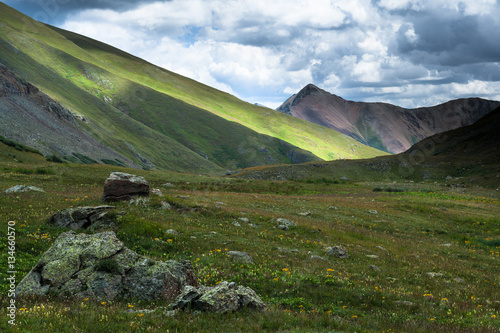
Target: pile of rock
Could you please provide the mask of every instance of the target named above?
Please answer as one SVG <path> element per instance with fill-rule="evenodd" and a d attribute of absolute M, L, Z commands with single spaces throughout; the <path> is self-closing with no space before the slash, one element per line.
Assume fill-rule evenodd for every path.
<path fill-rule="evenodd" d="M 153 299 L 175 299 L 186 286 L 198 286 L 191 263 L 187 261 L 178 262 L 171 260 L 165 262 L 155 261 L 139 255 L 126 247 L 111 231 L 91 235 L 83 234 L 76 234 L 73 230 L 60 235 L 49 250 L 44 253 L 38 263 L 18 285 L 15 293 L 20 296 L 53 294 L 95 298 L 111 300 L 123 297 L 128 297 L 148 300 Z"/>

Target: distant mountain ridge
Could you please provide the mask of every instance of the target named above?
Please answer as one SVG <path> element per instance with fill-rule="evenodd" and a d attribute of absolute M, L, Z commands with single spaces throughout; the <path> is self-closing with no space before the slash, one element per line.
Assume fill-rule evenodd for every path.
<path fill-rule="evenodd" d="M 234 175 L 236 177 L 254 179 L 279 180 L 293 179 L 326 182 L 345 181 L 365 181 L 374 182 L 378 181 L 395 183 L 409 180 L 421 182 L 439 182 L 448 186 L 475 186 L 496 187 L 500 186 L 500 106 L 471 125 L 433 135 L 419 142 L 403 153 L 366 159 L 354 160 L 340 160 L 324 162 L 313 162 L 293 165 L 267 166 L 244 169 L 241 173 Z"/>
<path fill-rule="evenodd" d="M 414 144 L 432 135 L 472 124 L 500 105 L 500 102 L 474 98 L 453 100 L 436 106 L 413 109 L 408 109 L 385 103 L 370 103 L 349 101 L 319 88 L 312 84 L 309 84 L 282 104 L 277 110 L 284 113 L 336 130 L 372 147 L 391 153 L 399 153 L 407 150 Z"/>

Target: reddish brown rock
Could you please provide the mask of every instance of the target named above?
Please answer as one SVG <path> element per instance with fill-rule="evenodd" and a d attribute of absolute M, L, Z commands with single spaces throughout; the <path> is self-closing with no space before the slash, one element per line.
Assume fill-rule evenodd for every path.
<path fill-rule="evenodd" d="M 105 182 L 104 189 L 104 193 L 102 199 L 103 202 L 123 201 L 128 201 L 139 196 L 149 196 L 150 192 L 150 187 L 147 181 L 143 177 L 121 172 L 113 172 Z"/>

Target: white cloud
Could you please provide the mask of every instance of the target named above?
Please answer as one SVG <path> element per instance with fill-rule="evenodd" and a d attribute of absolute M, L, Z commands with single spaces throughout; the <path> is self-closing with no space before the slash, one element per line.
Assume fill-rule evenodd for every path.
<path fill-rule="evenodd" d="M 235 95 L 245 100 L 275 106 L 310 82 L 345 97 L 360 100 L 375 100 L 410 106 L 462 97 L 468 92 L 488 98 L 498 96 L 498 82 L 489 78 L 490 83 L 482 80 L 474 70 L 490 59 L 500 59 L 500 50 L 493 41 L 500 39 L 500 5 L 494 0 L 479 0 L 472 2 L 445 0 L 354 0 L 350 1 L 330 0 L 268 1 L 256 0 L 172 0 L 168 1 L 144 2 L 124 10 L 98 9 L 83 10 L 69 15 L 62 27 L 103 41 L 173 71 Z M 452 52 L 462 42 L 464 53 Z M 469 41 L 477 42 L 474 48 L 464 44 Z M 478 66 L 466 68 L 463 64 L 474 64 Z M 485 52 L 476 45 L 483 45 Z"/>

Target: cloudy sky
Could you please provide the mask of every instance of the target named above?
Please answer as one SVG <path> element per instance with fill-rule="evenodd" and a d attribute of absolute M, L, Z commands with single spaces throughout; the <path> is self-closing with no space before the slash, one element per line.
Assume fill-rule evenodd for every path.
<path fill-rule="evenodd" d="M 230 93 L 249 102 L 262 104 L 275 108 L 309 82 L 349 100 L 387 102 L 406 107 L 429 106 L 457 98 L 474 96 L 500 100 L 500 0 L 293 0 L 181 0 L 159 1 L 127 0 L 1 0 L 7 4 L 38 20 L 106 42 L 160 66 Z"/>

